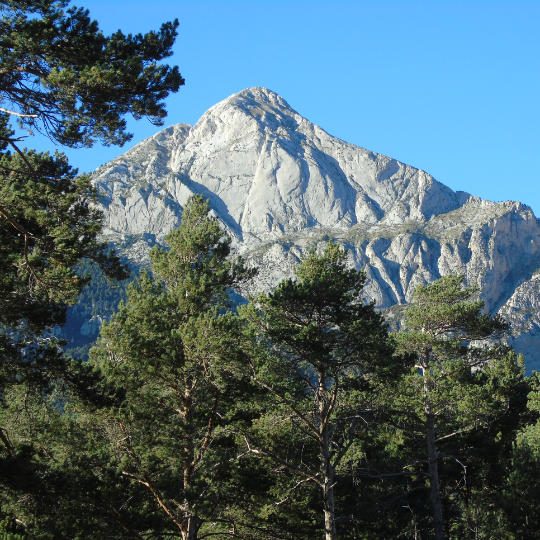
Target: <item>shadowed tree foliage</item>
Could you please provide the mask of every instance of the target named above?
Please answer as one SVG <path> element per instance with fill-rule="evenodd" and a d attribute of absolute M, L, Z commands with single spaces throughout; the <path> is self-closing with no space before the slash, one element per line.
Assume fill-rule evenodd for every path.
<path fill-rule="evenodd" d="M 439 540 L 455 534 L 455 518 L 465 525 L 459 534 L 466 534 L 467 512 L 473 509 L 473 493 L 479 496 L 489 484 L 488 478 L 495 480 L 497 462 L 508 456 L 515 433 L 524 420 L 525 402 L 528 387 L 516 355 L 507 349 L 484 342 L 471 345 L 471 341 L 497 337 L 507 326 L 498 316 L 492 317 L 483 313 L 483 302 L 476 299 L 478 291 L 475 287 L 463 287 L 463 276 L 450 275 L 417 289 L 406 312 L 407 330 L 396 335 L 399 350 L 416 355 L 414 370 L 404 378 L 393 401 L 393 409 L 402 413 L 395 418 L 397 431 L 404 439 L 402 448 L 417 448 L 417 454 L 411 453 L 406 468 L 417 473 L 418 489 L 423 483 L 428 490 L 434 535 Z M 427 530 L 420 509 L 415 518 L 419 530 Z"/>
<path fill-rule="evenodd" d="M 0 463 L 7 473 L 0 482 L 0 503 L 17 514 L 12 502 L 31 495 L 29 489 L 49 485 L 45 482 L 24 482 L 23 469 L 45 477 L 48 451 L 42 437 L 46 424 L 45 417 L 55 417 L 63 400 L 60 396 L 75 390 L 90 394 L 84 387 L 89 375 L 84 366 L 69 363 L 50 331 L 52 326 L 63 323 L 67 306 L 74 303 L 88 278 L 75 268 L 84 258 L 97 263 L 109 278 L 126 277 L 125 270 L 106 245 L 98 240 L 103 216 L 92 206 L 98 196 L 87 177 L 78 177 L 63 154 L 50 154 L 22 148 L 21 142 L 37 130 L 63 145 L 88 147 L 98 140 L 106 144 L 122 144 L 131 137 L 126 130 L 125 114 L 159 123 L 165 115 L 163 99 L 184 83 L 177 69 L 160 62 L 169 55 L 176 36 L 177 22 L 165 23 L 159 31 L 133 36 L 118 32 L 106 37 L 84 9 L 70 7 L 67 1 L 29 0 L 0 1 L 0 236 L 0 396 L 1 412 Z M 16 135 L 9 121 L 17 121 L 19 129 Z M 42 426 L 43 430 L 30 429 L 31 424 Z M 19 477 L 21 492 L 16 491 Z"/>
<path fill-rule="evenodd" d="M 531 413 L 530 421 L 518 434 L 513 445 L 510 465 L 507 469 L 506 482 L 497 499 L 497 509 L 501 506 L 504 510 L 509 538 L 523 539 L 528 538 L 540 538 L 540 477 L 538 473 L 540 466 L 540 382 L 539 372 L 534 372 L 530 379 L 529 384 L 531 389 L 528 406 Z"/>
<path fill-rule="evenodd" d="M 97 139 L 107 144 L 122 144 L 129 139 L 124 116 L 128 113 L 138 118 L 145 116 L 159 124 L 165 115 L 163 99 L 184 83 L 176 68 L 158 62 L 170 55 L 178 22 L 164 24 L 159 32 L 125 36 L 119 31 L 108 37 L 100 31 L 97 22 L 90 19 L 86 9 L 70 7 L 67 1 L 40 0 L 31 2 L 12 0 L 0 2 L 0 225 L 2 229 L 2 263 L 1 301 L 6 303 L 0 311 L 6 318 L 2 323 L 11 326 L 29 322 L 40 324 L 42 328 L 58 322 L 63 316 L 62 304 L 73 303 L 85 281 L 73 271 L 77 262 L 86 257 L 98 262 L 109 276 L 124 277 L 118 262 L 96 238 L 101 228 L 101 214 L 90 206 L 97 196 L 86 177 L 78 178 L 62 154 L 51 155 L 21 148 L 17 144 L 25 138 L 17 137 L 8 124 L 8 119 L 16 119 L 20 127 L 40 131 L 66 146 L 91 146 Z"/>
<path fill-rule="evenodd" d="M 0 340 L 4 384 L 20 379 L 22 371 L 39 366 L 41 346 L 51 350 L 51 339 L 42 333 L 47 329 L 64 321 L 66 306 L 75 302 L 87 278 L 76 273 L 76 266 L 84 257 L 98 263 L 109 277 L 125 278 L 126 272 L 104 243 L 96 240 L 101 228 L 102 215 L 92 205 L 97 195 L 87 177 L 77 177 L 64 155 L 43 153 L 19 148 L 17 138 L 8 123 L 9 117 L 17 119 L 21 127 L 41 130 L 53 139 L 70 146 L 88 146 L 98 139 L 106 143 L 122 144 L 130 137 L 125 128 L 124 114 L 129 113 L 138 118 L 146 115 L 158 123 L 165 114 L 162 100 L 184 82 L 176 69 L 158 62 L 170 54 L 176 33 L 177 22 L 164 24 L 160 31 L 137 36 L 125 36 L 120 32 L 106 38 L 84 9 L 69 7 L 66 1 L 10 1 L 0 1 L 0 228 L 2 239 L 0 250 Z"/>

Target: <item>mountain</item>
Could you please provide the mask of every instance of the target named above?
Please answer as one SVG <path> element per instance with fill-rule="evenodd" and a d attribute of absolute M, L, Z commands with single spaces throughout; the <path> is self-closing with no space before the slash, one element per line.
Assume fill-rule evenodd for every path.
<path fill-rule="evenodd" d="M 235 250 L 259 268 L 258 279 L 244 294 L 275 286 L 282 278 L 290 276 L 301 255 L 332 238 L 349 249 L 351 264 L 366 269 L 369 279 L 365 292 L 395 323 L 417 285 L 432 281 L 447 273 L 462 272 L 468 284 L 479 284 L 488 311 L 501 313 L 511 324 L 510 344 L 526 355 L 528 368 L 540 367 L 540 275 L 535 273 L 540 267 L 540 225 L 529 206 L 516 202 L 493 203 L 462 192 L 454 192 L 424 171 L 333 137 L 297 113 L 277 94 L 265 88 L 250 88 L 228 98 L 209 109 L 193 127 L 183 124 L 170 126 L 94 172 L 93 180 L 102 193 L 101 202 L 105 218 L 104 234 L 135 267 L 146 265 L 149 246 L 161 242 L 168 231 L 179 223 L 183 205 L 191 193 L 201 193 L 210 199 L 211 207 L 231 235 Z M 97 329 L 86 321 L 86 331 L 92 333 Z M 87 319 L 101 314 L 85 313 Z"/>

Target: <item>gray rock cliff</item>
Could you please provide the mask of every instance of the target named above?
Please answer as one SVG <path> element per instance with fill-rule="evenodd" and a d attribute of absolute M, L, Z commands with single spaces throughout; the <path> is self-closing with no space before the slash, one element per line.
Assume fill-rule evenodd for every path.
<path fill-rule="evenodd" d="M 97 170 L 92 177 L 101 192 L 105 221 L 104 236 L 137 266 L 146 265 L 148 248 L 179 223 L 184 203 L 193 192 L 209 197 L 212 209 L 232 236 L 235 250 L 261 269 L 256 282 L 247 293 L 270 288 L 289 275 L 305 251 L 333 239 L 350 249 L 350 263 L 367 270 L 369 280 L 365 293 L 382 309 L 407 303 L 416 287 L 454 271 L 464 274 L 468 283 L 480 285 L 488 311 L 501 313 L 511 324 L 510 343 L 525 354 L 529 368 L 540 368 L 540 279 L 535 272 L 540 266 L 540 226 L 530 207 L 516 202 L 493 203 L 446 187 L 423 171 L 335 138 L 294 111 L 282 97 L 264 88 L 251 88 L 231 96 L 208 110 L 193 127 L 180 124 L 167 128 Z"/>

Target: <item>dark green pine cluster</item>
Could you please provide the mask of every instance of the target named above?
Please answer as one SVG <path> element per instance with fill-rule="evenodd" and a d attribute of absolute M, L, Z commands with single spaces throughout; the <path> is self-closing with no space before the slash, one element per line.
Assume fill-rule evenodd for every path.
<path fill-rule="evenodd" d="M 522 363 L 510 349 L 485 342 L 505 329 L 501 320 L 483 315 L 476 289 L 463 286 L 461 276 L 447 276 L 430 285 L 419 287 L 407 312 L 407 330 L 389 335 L 384 319 L 363 299 L 364 273 L 347 267 L 347 252 L 330 242 L 322 253 L 311 253 L 298 265 L 295 278 L 282 282 L 272 293 L 260 295 L 241 306 L 232 306 L 232 291 L 255 273 L 229 254 L 230 242 L 202 196 L 193 196 L 185 206 L 181 226 L 166 237 L 167 247 L 151 251 L 152 273 L 143 272 L 128 288 L 126 299 L 103 329 L 87 364 L 78 365 L 77 385 L 49 384 L 47 393 L 31 396 L 9 389 L 10 405 L 3 410 L 4 463 L 14 468 L 0 491 L 6 530 L 36 538 L 243 538 L 247 539 L 474 538 L 534 538 L 537 533 L 538 481 L 537 377 L 525 378 Z"/>
<path fill-rule="evenodd" d="M 2 111 L 15 113 L 24 127 L 41 131 L 66 146 L 90 146 L 98 140 L 108 144 L 123 144 L 132 137 L 126 130 L 125 114 L 129 113 L 136 118 L 148 117 L 159 126 L 166 115 L 163 101 L 170 92 L 175 92 L 184 82 L 177 68 L 159 62 L 170 55 L 179 21 L 165 23 L 157 32 L 133 35 L 118 31 L 106 37 L 99 28 L 98 23 L 90 18 L 88 10 L 69 6 L 69 0 L 3 0 L 0 4 L 0 57 L 2 62 L 0 72 L 0 95 Z"/>
<path fill-rule="evenodd" d="M 85 283 L 102 271 L 97 296 L 111 304 L 108 278 L 125 279 L 128 271 L 98 238 L 102 217 L 92 204 L 97 196 L 87 177 L 78 177 L 64 156 L 23 149 L 7 119 L 19 118 L 19 128 L 39 129 L 63 144 L 89 146 L 96 140 L 118 145 L 127 140 L 125 113 L 159 122 L 164 115 L 163 99 L 184 83 L 177 70 L 159 62 L 171 54 L 177 22 L 145 35 L 103 35 L 88 13 L 61 0 L 4 0 L 0 4 L 0 537 L 18 539 L 72 539 L 103 538 L 196 540 L 205 538 L 276 539 L 521 539 L 540 538 L 540 390 L 537 375 L 525 377 L 522 360 L 512 350 L 494 343 L 506 327 L 502 320 L 485 315 L 476 289 L 464 286 L 462 276 L 447 276 L 417 290 L 406 312 L 406 328 L 391 335 L 383 318 L 364 298 L 365 273 L 347 267 L 347 252 L 330 242 L 323 251 L 310 253 L 297 267 L 295 277 L 239 306 L 234 303 L 239 288 L 257 272 L 230 255 L 230 241 L 202 196 L 193 196 L 184 207 L 181 225 L 166 237 L 167 248 L 153 248 L 151 273 L 143 272 L 129 285 L 124 300 L 103 327 L 86 363 L 71 359 L 53 333 L 54 326 L 64 322 L 67 307 L 75 303 Z"/>
<path fill-rule="evenodd" d="M 68 366 L 49 330 L 54 325 L 64 322 L 67 305 L 75 303 L 89 276 L 76 269 L 84 261 L 94 261 L 109 278 L 126 278 L 126 270 L 106 244 L 96 239 L 102 224 L 102 215 L 93 205 L 98 195 L 86 176 L 77 176 L 62 153 L 50 154 L 21 147 L 27 131 L 39 131 L 67 146 L 89 146 L 97 140 L 110 144 L 121 144 L 131 137 L 126 131 L 125 114 L 129 113 L 136 118 L 146 116 L 159 124 L 165 113 L 163 100 L 171 92 L 176 91 L 183 82 L 178 69 L 159 62 L 170 55 L 178 22 L 164 24 L 159 31 L 133 36 L 118 32 L 107 38 L 89 17 L 87 10 L 70 7 L 67 1 L 38 0 L 7 0 L 0 2 L 0 351 L 2 357 L 1 378 L 5 385 L 24 386 L 28 381 L 44 383 L 58 376 L 63 379 Z M 18 131 L 11 129 L 10 120 L 17 120 Z"/>

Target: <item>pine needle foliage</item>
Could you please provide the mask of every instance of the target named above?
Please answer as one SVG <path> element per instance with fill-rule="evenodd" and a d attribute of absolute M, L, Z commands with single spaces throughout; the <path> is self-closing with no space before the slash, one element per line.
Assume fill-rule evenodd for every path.
<path fill-rule="evenodd" d="M 117 462 L 117 470 L 162 514 L 163 522 L 184 539 L 193 539 L 204 530 L 219 530 L 223 523 L 228 523 L 227 500 L 232 500 L 229 462 L 234 458 L 235 450 L 229 424 L 234 421 L 235 404 L 243 399 L 246 384 L 244 356 L 239 344 L 240 330 L 235 314 L 230 311 L 229 293 L 233 285 L 251 274 L 240 263 L 228 259 L 230 241 L 225 235 L 216 219 L 210 216 L 208 203 L 200 196 L 193 196 L 185 206 L 180 227 L 166 237 L 168 248 L 155 248 L 151 253 L 153 277 L 146 272 L 128 288 L 127 299 L 110 322 L 103 325 L 99 343 L 91 352 L 91 362 L 99 368 L 104 378 L 125 397 L 105 414 L 104 428 Z"/>

